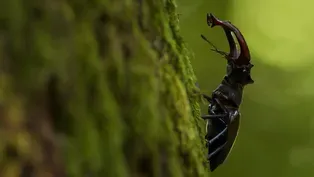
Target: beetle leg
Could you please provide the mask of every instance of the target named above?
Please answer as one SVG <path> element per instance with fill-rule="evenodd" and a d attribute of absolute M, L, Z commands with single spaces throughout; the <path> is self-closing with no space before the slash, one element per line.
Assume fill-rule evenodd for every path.
<path fill-rule="evenodd" d="M 208 160 L 214 155 L 218 153 L 222 148 L 223 150 L 223 148 L 227 143 L 228 142 L 225 143 L 217 148 L 215 148 L 217 149 L 209 154 L 208 155 Z"/>
<path fill-rule="evenodd" d="M 208 119 L 219 118 L 223 118 L 229 115 L 227 114 L 220 114 L 216 115 L 206 115 L 200 116 L 204 119 Z"/>
<path fill-rule="evenodd" d="M 212 98 L 209 96 L 205 94 L 202 94 L 203 97 L 210 103 L 212 103 Z"/>
<path fill-rule="evenodd" d="M 216 141 L 224 137 L 225 136 L 227 135 L 225 134 L 227 131 L 227 127 L 225 127 L 224 130 L 223 130 L 213 138 L 209 139 L 211 140 L 206 140 L 206 146 L 208 149 L 208 159 L 210 158 L 217 153 L 224 147 L 227 142 L 226 140 L 223 144 L 224 145 L 221 145 L 214 149 L 214 151 L 212 151 L 211 145 Z"/>
<path fill-rule="evenodd" d="M 213 138 L 208 141 L 209 144 L 211 144 L 215 141 L 217 140 L 224 135 L 224 133 L 228 132 L 227 131 L 227 127 L 223 130 Z"/>
<path fill-rule="evenodd" d="M 216 99 L 215 100 L 227 116 L 223 117 L 222 118 L 225 123 L 228 124 L 233 121 L 233 119 L 239 115 L 239 113 L 236 109 L 236 111 L 227 109 L 224 104 L 221 103 L 220 100 Z"/>
<path fill-rule="evenodd" d="M 225 107 L 224 103 L 223 105 L 219 99 L 215 99 L 215 100 L 224 112 L 227 114 L 229 113 L 229 110 Z"/>

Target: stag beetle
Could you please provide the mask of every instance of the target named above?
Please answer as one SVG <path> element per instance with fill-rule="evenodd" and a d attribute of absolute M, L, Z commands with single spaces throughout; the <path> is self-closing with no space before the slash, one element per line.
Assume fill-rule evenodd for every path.
<path fill-rule="evenodd" d="M 206 134 L 205 139 L 208 150 L 208 154 L 207 158 L 209 162 L 211 171 L 213 171 L 224 162 L 231 150 L 237 136 L 239 128 L 240 115 L 239 108 L 242 101 L 242 97 L 244 86 L 255 83 L 251 77 L 251 69 L 254 65 L 250 61 L 250 52 L 246 42 L 243 36 L 237 27 L 236 27 L 228 21 L 223 21 L 218 19 L 211 13 L 207 15 L 207 23 L 209 27 L 221 26 L 223 28 L 229 44 L 230 52 L 228 55 L 226 52 L 220 51 L 207 39 L 202 35 L 200 36 L 214 48 L 212 50 L 224 56 L 227 61 L 227 72 L 219 86 L 212 92 L 212 97 L 204 94 L 201 95 L 210 103 L 208 107 L 208 115 L 203 115 L 202 118 L 207 121 L 206 126 Z M 233 37 L 232 33 L 234 34 L 238 42 L 240 50 L 238 49 Z"/>

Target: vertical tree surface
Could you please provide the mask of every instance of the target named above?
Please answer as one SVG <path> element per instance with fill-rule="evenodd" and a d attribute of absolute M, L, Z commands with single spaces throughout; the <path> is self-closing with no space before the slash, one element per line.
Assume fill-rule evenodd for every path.
<path fill-rule="evenodd" d="M 202 177 L 207 175 L 205 153 L 201 139 L 203 137 L 202 122 L 200 118 L 199 97 L 195 85 L 196 79 L 189 61 L 190 54 L 178 33 L 178 16 L 175 11 L 175 6 L 172 0 L 140 0 L 136 1 L 126 0 L 111 1 L 107 0 L 9 0 L 0 2 L 0 153 L 0 177 L 21 177 L 61 177 L 66 176 L 81 177 L 162 177 L 173 176 Z"/>

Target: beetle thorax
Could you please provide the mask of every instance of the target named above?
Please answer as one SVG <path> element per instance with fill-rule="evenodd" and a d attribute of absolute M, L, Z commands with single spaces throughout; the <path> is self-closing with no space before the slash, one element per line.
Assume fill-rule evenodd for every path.
<path fill-rule="evenodd" d="M 250 64 L 246 65 L 237 65 L 233 62 L 228 62 L 227 69 L 227 76 L 231 84 L 245 86 L 245 85 L 254 83 L 253 79 L 251 77 L 251 68 L 254 66 Z"/>

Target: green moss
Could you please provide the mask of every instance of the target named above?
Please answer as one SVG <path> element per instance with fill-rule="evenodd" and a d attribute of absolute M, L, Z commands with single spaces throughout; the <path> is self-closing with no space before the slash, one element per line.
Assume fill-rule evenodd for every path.
<path fill-rule="evenodd" d="M 44 176 L 44 173 L 50 173 L 57 177 L 66 175 L 78 177 L 86 175 L 114 177 L 137 176 L 192 176 L 206 176 L 205 152 L 202 140 L 204 136 L 203 123 L 200 119 L 199 95 L 194 93 L 196 80 L 190 61 L 191 54 L 179 34 L 178 19 L 173 0 L 157 1 L 117 1 L 95 0 L 91 1 L 75 0 L 46 1 L 32 0 L 26 4 L 21 0 L 13 0 L 0 6 L 0 74 L 0 114 L 1 118 L 0 133 L 0 165 L 8 169 L 0 172 L 0 176 L 5 177 L 23 172 L 26 166 L 34 167 L 37 176 Z"/>

